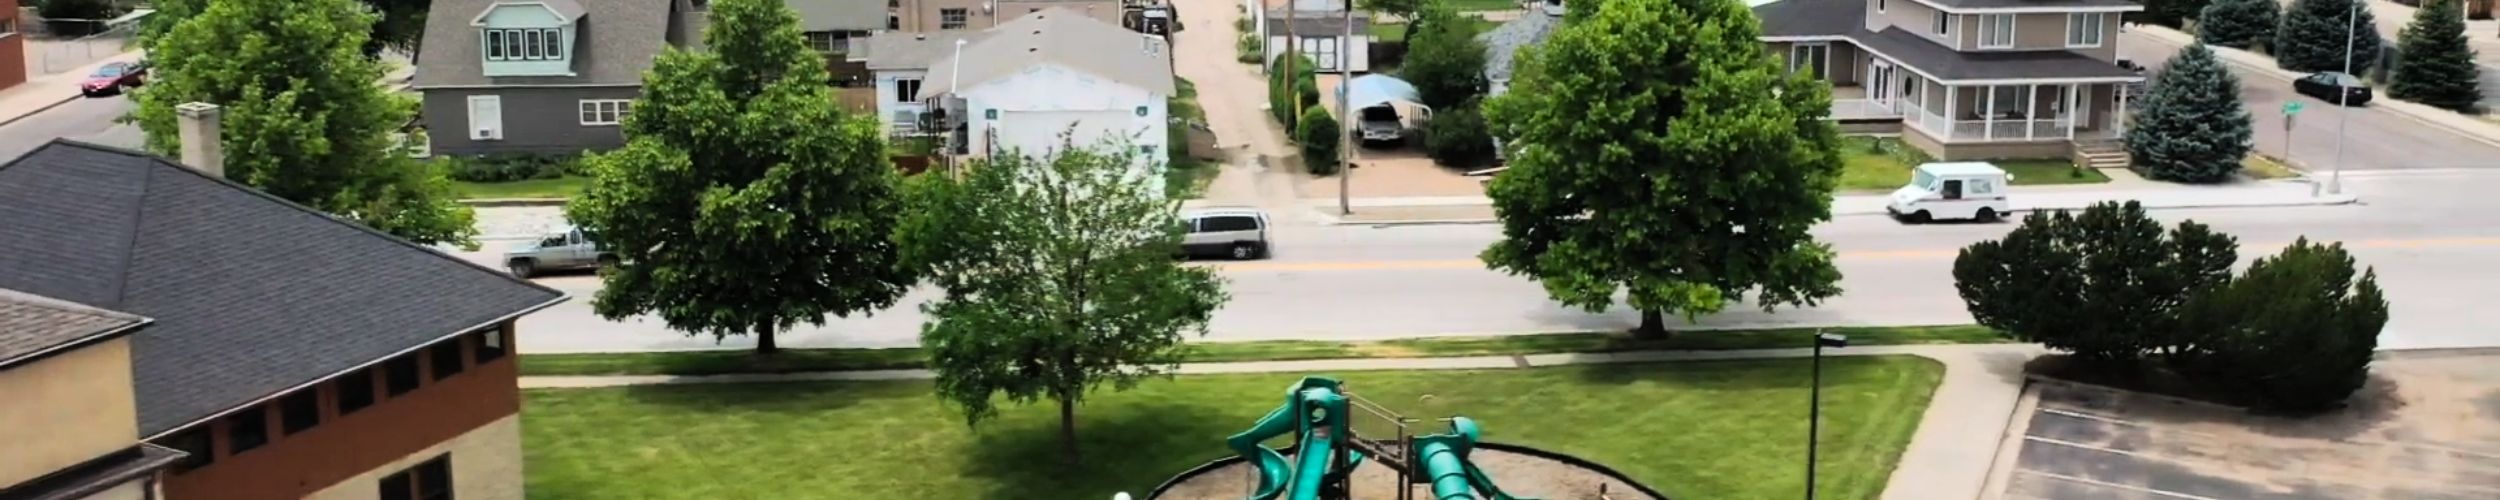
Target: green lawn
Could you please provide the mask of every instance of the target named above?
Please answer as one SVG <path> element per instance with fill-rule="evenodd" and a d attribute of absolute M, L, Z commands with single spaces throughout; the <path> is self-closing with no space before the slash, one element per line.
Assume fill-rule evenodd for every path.
<path fill-rule="evenodd" d="M 1843 139 L 1844 170 L 1838 188 L 1843 191 L 1887 191 L 1898 188 L 1907 182 L 1913 167 L 1933 160 L 1893 138 L 1850 136 Z M 2109 182 L 2108 177 L 2093 169 L 2075 169 L 2069 161 L 2061 159 L 2042 160 L 1990 160 L 2013 176 L 2011 185 L 2027 185 L 2083 184 Z"/>
<path fill-rule="evenodd" d="M 693 385 L 525 391 L 524 437 L 530 499 L 724 499 L 1105 499 L 1120 491 L 1141 495 L 1177 472 L 1227 454 L 1223 441 L 1275 407 L 1297 374 L 1191 376 L 1143 383 L 1128 392 L 1097 391 L 1078 412 L 1082 462 L 1062 459 L 1054 405 L 1004 407 L 999 419 L 968 429 L 955 409 L 940 404 L 927 381 Z M 1469 371 L 1341 373 L 1355 394 L 1417 418 L 1465 415 L 1481 421 L 1488 440 L 1539 447 L 1601 462 L 1678 499 L 1793 498 L 1802 488 L 1808 390 L 1807 360 L 1789 359 Z M 1943 369 L 1933 361 L 1911 357 L 1864 357 L 1825 361 L 1820 493 L 1832 499 L 1876 499 L 1919 420 Z M 1358 422 L 1358 432 L 1385 433 L 1377 422 Z"/>
<path fill-rule="evenodd" d="M 1190 151 L 1190 123 L 1205 123 L 1204 111 L 1197 103 L 1197 93 L 1194 83 L 1184 78 L 1174 77 L 1177 91 L 1168 101 L 1168 113 L 1171 119 L 1167 134 L 1167 168 L 1165 172 L 1165 193 L 1170 198 L 1195 198 L 1201 195 L 1217 174 L 1220 165 L 1199 159 L 1196 152 Z"/>
<path fill-rule="evenodd" d="M 1813 329 L 1778 329 L 1681 332 L 1664 340 L 1639 340 L 1613 333 L 1576 333 L 1481 337 L 1422 338 L 1364 342 L 1281 341 L 1196 343 L 1185 359 L 1192 362 L 1464 356 L 1655 350 L 1713 350 L 1809 347 Z M 579 354 L 526 354 L 521 357 L 521 373 L 527 376 L 767 373 L 918 368 L 925 358 L 917 348 L 886 349 L 787 349 L 772 358 L 758 359 L 745 350 Z M 1827 331 L 1848 335 L 1854 345 L 1953 344 L 2006 342 L 1990 329 L 1974 325 L 1940 326 L 1836 328 Z"/>
<path fill-rule="evenodd" d="M 568 198 L 578 194 L 587 187 L 590 179 L 583 177 L 563 177 L 554 179 L 541 179 L 496 183 L 481 183 L 454 181 L 454 188 L 461 199 L 519 198 Z"/>

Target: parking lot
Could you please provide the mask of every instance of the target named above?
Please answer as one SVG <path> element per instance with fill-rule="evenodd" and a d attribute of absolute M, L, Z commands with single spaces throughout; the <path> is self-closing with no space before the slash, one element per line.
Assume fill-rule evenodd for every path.
<path fill-rule="evenodd" d="M 2500 498 L 2500 356 L 2423 357 L 2377 362 L 2375 378 L 2345 411 L 2299 419 L 2251 415 L 2241 410 L 2105 389 L 2050 383 L 2038 384 L 2039 404 L 2030 414 L 2013 472 L 2003 478 L 2001 498 L 2021 500 L 2128 499 L 2396 499 L 2427 500 Z"/>

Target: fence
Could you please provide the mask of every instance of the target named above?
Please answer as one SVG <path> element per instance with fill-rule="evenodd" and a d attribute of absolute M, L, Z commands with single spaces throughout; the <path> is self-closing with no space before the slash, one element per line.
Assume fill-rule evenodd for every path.
<path fill-rule="evenodd" d="M 111 19 L 36 19 L 31 16 L 21 18 L 29 20 L 21 28 L 33 28 L 25 47 L 28 53 L 27 64 L 30 75 L 46 75 L 70 71 L 138 48 L 138 34 L 144 22 L 155 11 L 140 10 Z"/>

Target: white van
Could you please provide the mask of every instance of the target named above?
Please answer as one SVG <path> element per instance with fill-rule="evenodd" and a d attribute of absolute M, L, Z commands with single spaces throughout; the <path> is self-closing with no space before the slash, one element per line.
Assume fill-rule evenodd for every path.
<path fill-rule="evenodd" d="M 1924 163 L 1915 168 L 1911 181 L 1891 194 L 1887 210 L 1896 217 L 1915 222 L 1950 219 L 1993 221 L 2011 211 L 2007 189 L 2011 176 L 1996 166 L 1983 162 Z"/>

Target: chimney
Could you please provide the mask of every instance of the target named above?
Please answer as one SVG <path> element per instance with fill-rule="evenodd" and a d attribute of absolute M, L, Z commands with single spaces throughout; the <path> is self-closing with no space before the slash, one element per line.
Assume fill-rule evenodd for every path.
<path fill-rule="evenodd" d="M 224 178 L 221 136 L 221 108 L 217 105 L 200 102 L 191 102 L 175 106 L 178 117 L 178 134 L 182 163 L 199 171 Z"/>

